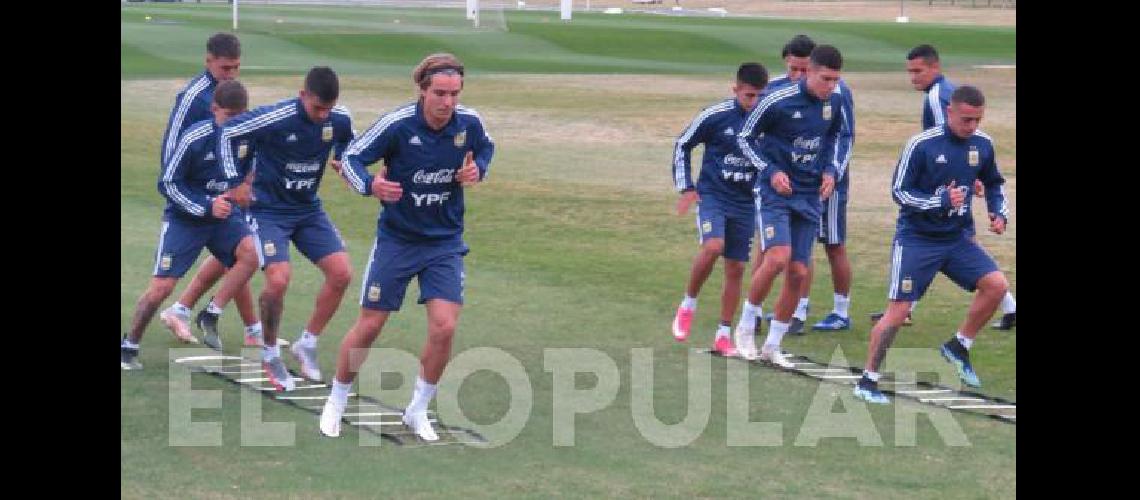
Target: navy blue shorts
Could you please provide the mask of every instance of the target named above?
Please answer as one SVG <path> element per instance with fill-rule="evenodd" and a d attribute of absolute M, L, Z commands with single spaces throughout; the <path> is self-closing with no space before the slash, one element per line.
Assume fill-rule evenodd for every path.
<path fill-rule="evenodd" d="M 369 309 L 385 311 L 398 311 L 402 305 L 407 287 L 413 277 L 417 277 L 420 290 L 418 303 L 422 304 L 431 299 L 441 299 L 462 305 L 465 276 L 463 258 L 469 250 L 463 243 L 454 241 L 438 242 L 409 243 L 384 236 L 377 236 L 363 280 L 360 301 L 361 306 Z"/>
<path fill-rule="evenodd" d="M 181 278 L 197 259 L 202 249 L 206 248 L 226 267 L 232 267 L 236 260 L 236 248 L 244 237 L 254 235 L 242 212 L 236 211 L 224 220 L 215 219 L 208 221 L 192 221 L 172 216 L 164 217 L 155 258 L 153 276 Z"/>
<path fill-rule="evenodd" d="M 978 280 L 987 274 L 999 270 L 996 262 L 975 242 L 970 239 L 968 235 L 962 234 L 959 238 L 947 241 L 912 235 L 901 235 L 896 234 L 892 252 L 890 281 L 888 285 L 888 299 L 899 301 L 915 301 L 921 298 L 937 273 L 941 272 L 960 287 L 970 292 L 975 291 Z"/>
<path fill-rule="evenodd" d="M 757 215 L 756 225 L 760 234 L 761 251 L 765 251 L 774 246 L 787 245 L 791 246 L 791 260 L 810 265 L 814 241 L 819 229 L 819 220 L 820 204 L 817 196 L 794 194 L 790 197 L 782 196 L 769 186 L 764 186 L 756 193 Z"/>
<path fill-rule="evenodd" d="M 323 210 L 319 210 L 299 215 L 289 215 L 259 211 L 254 211 L 252 225 L 258 236 L 258 249 L 263 265 L 289 261 L 289 245 L 291 241 L 305 257 L 315 264 L 323 258 L 335 252 L 344 251 L 346 247 L 339 232 Z"/>
<path fill-rule="evenodd" d="M 739 208 L 734 209 L 716 200 L 711 195 L 702 195 L 697 207 L 697 226 L 702 246 L 709 238 L 719 238 L 724 240 L 724 249 L 722 254 L 725 258 L 740 261 L 748 261 L 752 243 L 754 211 L 750 209 L 743 213 Z"/>
<path fill-rule="evenodd" d="M 828 245 L 841 245 L 845 243 L 847 224 L 847 194 L 835 190 L 828 199 L 823 201 L 818 238 L 819 242 Z"/>

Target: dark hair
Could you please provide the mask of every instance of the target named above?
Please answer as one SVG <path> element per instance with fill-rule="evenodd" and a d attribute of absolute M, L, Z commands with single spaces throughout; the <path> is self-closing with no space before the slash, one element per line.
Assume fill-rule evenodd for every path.
<path fill-rule="evenodd" d="M 907 57 L 908 61 L 918 58 L 923 59 L 928 64 L 936 63 L 940 61 L 938 53 L 934 47 L 928 44 L 923 44 L 915 47 L 908 52 Z"/>
<path fill-rule="evenodd" d="M 811 63 L 815 65 L 822 66 L 838 71 L 842 69 L 842 57 L 838 49 L 830 45 L 819 45 L 811 51 Z"/>
<path fill-rule="evenodd" d="M 305 90 L 315 95 L 324 103 L 330 103 L 337 100 L 339 95 L 339 83 L 337 75 L 331 68 L 324 66 L 319 66 L 311 68 L 305 79 Z"/>
<path fill-rule="evenodd" d="M 736 78 L 738 82 L 750 85 L 758 89 L 762 89 L 768 84 L 768 73 L 764 66 L 759 63 L 753 62 L 748 62 L 740 65 L 736 75 Z"/>
<path fill-rule="evenodd" d="M 797 57 L 808 57 L 816 46 L 815 42 L 809 37 L 803 34 L 799 34 L 794 37 L 785 44 L 781 53 L 781 58 L 785 58 L 790 55 Z"/>
<path fill-rule="evenodd" d="M 222 57 L 232 59 L 238 59 L 241 55 L 241 48 L 239 40 L 234 34 L 219 32 L 208 39 L 206 48 L 208 54 L 217 57 Z"/>
<path fill-rule="evenodd" d="M 951 96 L 951 103 L 964 103 L 978 107 L 985 105 L 985 98 L 982 92 L 976 87 L 968 85 L 962 85 L 954 90 Z"/>
<path fill-rule="evenodd" d="M 242 84 L 236 80 L 223 81 L 219 83 L 214 92 L 213 101 L 220 107 L 229 110 L 239 110 L 244 111 L 248 106 L 248 93 Z"/>

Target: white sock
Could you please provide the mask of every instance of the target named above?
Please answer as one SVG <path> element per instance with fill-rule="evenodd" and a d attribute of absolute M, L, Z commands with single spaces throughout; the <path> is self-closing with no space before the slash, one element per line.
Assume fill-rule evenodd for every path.
<path fill-rule="evenodd" d="M 783 322 L 773 319 L 770 323 L 769 330 L 764 345 L 767 347 L 778 349 L 784 336 L 788 329 L 789 323 L 787 322 Z"/>
<path fill-rule="evenodd" d="M 298 338 L 297 343 L 303 347 L 308 348 L 316 348 L 319 337 L 320 336 L 314 335 L 307 330 L 304 330 L 301 336 Z"/>
<path fill-rule="evenodd" d="M 691 297 L 686 294 L 683 299 L 680 307 L 684 309 L 688 309 L 692 310 L 696 309 L 697 305 L 697 297 Z"/>
<path fill-rule="evenodd" d="M 863 375 L 870 380 L 874 382 L 878 382 L 880 380 L 881 374 L 877 372 L 872 371 L 864 370 Z"/>
<path fill-rule="evenodd" d="M 808 298 L 800 298 L 796 309 L 793 316 L 801 321 L 806 321 L 807 315 L 808 314 L 809 300 Z"/>
<path fill-rule="evenodd" d="M 252 325 L 245 327 L 245 334 L 248 336 L 261 336 L 262 330 L 262 326 L 261 322 L 257 322 Z"/>
<path fill-rule="evenodd" d="M 412 399 L 405 411 L 409 414 L 426 412 L 428 406 L 436 391 L 436 385 L 427 383 L 419 376 L 416 377 L 415 388 Z"/>
<path fill-rule="evenodd" d="M 280 351 L 277 345 L 271 346 L 264 346 L 262 349 L 262 357 L 263 361 L 267 362 L 271 360 L 280 356 Z"/>
<path fill-rule="evenodd" d="M 729 338 L 730 332 L 730 325 L 726 325 L 722 323 L 718 327 L 716 334 L 716 339 L 725 338 Z"/>
<path fill-rule="evenodd" d="M 223 310 L 215 304 L 212 299 L 207 306 L 206 311 L 211 314 L 220 315 L 222 314 Z"/>
<path fill-rule="evenodd" d="M 342 407 L 346 405 L 349 392 L 350 392 L 353 384 L 352 382 L 346 383 L 342 383 L 334 377 L 333 380 L 330 398 L 335 404 Z"/>
<path fill-rule="evenodd" d="M 1008 314 L 1016 312 L 1016 302 L 1011 292 L 1007 291 L 1002 301 L 1001 305 L 1004 313 Z"/>
<path fill-rule="evenodd" d="M 180 316 L 188 317 L 192 310 L 179 302 L 174 302 L 169 308 L 170 311 Z"/>
<path fill-rule="evenodd" d="M 140 344 L 132 343 L 128 338 L 124 338 L 121 343 L 121 347 L 126 347 L 134 349 L 138 349 Z"/>
<path fill-rule="evenodd" d="M 742 328 L 746 330 L 750 330 L 754 329 L 757 322 L 757 318 L 762 314 L 760 306 L 754 305 L 747 301 L 746 299 L 743 305 L 740 319 L 738 323 L 738 328 Z"/>
<path fill-rule="evenodd" d="M 836 293 L 834 295 L 834 306 L 833 313 L 834 313 L 845 319 L 849 317 L 849 313 L 850 297 Z"/>
<path fill-rule="evenodd" d="M 970 349 L 974 340 L 966 337 L 961 332 L 957 332 L 956 337 L 963 347 L 968 350 Z"/>

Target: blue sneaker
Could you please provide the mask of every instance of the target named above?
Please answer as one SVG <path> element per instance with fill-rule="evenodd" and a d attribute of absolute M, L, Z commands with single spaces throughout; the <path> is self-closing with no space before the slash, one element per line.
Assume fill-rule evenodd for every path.
<path fill-rule="evenodd" d="M 968 351 L 958 342 L 956 338 L 952 338 L 941 346 L 940 352 L 943 357 L 957 368 L 958 374 L 962 382 L 968 386 L 976 388 L 981 388 L 981 383 L 973 369 L 970 362 Z"/>
<path fill-rule="evenodd" d="M 1005 313 L 999 321 L 993 323 L 991 327 L 998 330 L 1012 330 L 1015 328 L 1016 318 L 1016 313 Z"/>
<path fill-rule="evenodd" d="M 804 335 L 804 321 L 797 318 L 793 316 L 790 320 L 786 334 L 791 335 Z"/>
<path fill-rule="evenodd" d="M 849 330 L 851 327 L 851 322 L 849 318 L 844 318 L 833 312 L 832 312 L 822 320 L 812 326 L 812 330 L 821 330 L 830 331 Z"/>
<path fill-rule="evenodd" d="M 857 398 L 866 402 L 876 404 L 889 404 L 889 399 L 877 388 L 877 383 L 863 376 L 853 391 L 853 395 Z"/>

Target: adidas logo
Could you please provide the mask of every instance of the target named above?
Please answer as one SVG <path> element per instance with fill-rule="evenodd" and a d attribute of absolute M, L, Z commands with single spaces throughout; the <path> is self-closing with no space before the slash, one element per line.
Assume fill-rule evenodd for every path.
<path fill-rule="evenodd" d="M 414 145 L 422 145 L 422 142 L 418 135 L 414 135 L 409 141 L 409 144 Z"/>
<path fill-rule="evenodd" d="M 212 151 L 208 152 L 204 159 L 204 161 L 210 161 L 215 159 L 215 157 Z"/>
<path fill-rule="evenodd" d="M 725 135 L 734 135 L 735 133 L 732 127 L 728 127 L 730 128 L 725 129 L 724 134 Z"/>
<path fill-rule="evenodd" d="M 947 163 L 947 159 L 946 158 L 943 154 L 939 154 L 939 155 L 935 160 L 936 163 L 943 163 L 943 164 Z"/>
<path fill-rule="evenodd" d="M 286 142 L 295 142 L 298 140 L 296 135 L 294 133 L 290 133 L 288 137 L 286 138 Z"/>
<path fill-rule="evenodd" d="M 794 119 L 798 119 L 803 118 L 799 110 L 795 111 L 792 117 Z"/>

